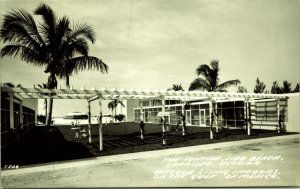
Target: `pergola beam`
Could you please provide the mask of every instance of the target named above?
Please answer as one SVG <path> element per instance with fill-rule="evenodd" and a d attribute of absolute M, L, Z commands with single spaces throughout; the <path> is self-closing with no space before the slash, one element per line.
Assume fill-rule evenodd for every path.
<path fill-rule="evenodd" d="M 287 97 L 283 94 L 268 94 L 246 93 L 237 93 L 215 92 L 193 91 L 178 91 L 156 90 L 136 90 L 114 89 L 107 89 L 105 88 L 97 90 L 88 90 L 66 89 L 49 89 L 27 88 L 17 88 L 3 87 L 3 92 L 24 93 L 35 93 L 40 94 L 45 93 L 52 93 L 57 95 L 62 94 L 75 94 L 79 95 L 79 94 L 92 96 L 93 95 L 104 95 L 102 96 L 108 95 L 141 96 L 153 97 L 158 96 L 165 96 L 167 100 L 167 98 L 172 96 L 176 98 L 183 97 L 207 97 L 211 98 L 216 97 L 241 98 L 273 98 L 278 99 Z"/>

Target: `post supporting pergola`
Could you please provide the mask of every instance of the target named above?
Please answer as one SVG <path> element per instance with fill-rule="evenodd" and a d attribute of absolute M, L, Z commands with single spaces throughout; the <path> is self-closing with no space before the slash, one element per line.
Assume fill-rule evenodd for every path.
<path fill-rule="evenodd" d="M 141 100 L 139 100 L 140 115 L 140 137 L 143 141 L 144 137 L 144 122 L 143 109 L 143 105 Z"/>
<path fill-rule="evenodd" d="M 182 135 L 185 136 L 186 134 L 186 121 L 185 118 L 186 120 L 185 113 L 185 107 L 186 103 L 183 103 L 182 106 Z"/>
<path fill-rule="evenodd" d="M 99 150 L 102 151 L 103 151 L 103 132 L 102 117 L 102 99 L 100 94 L 99 96 L 99 102 L 98 100 L 99 104 L 99 128 L 98 126 L 99 132 Z"/>
<path fill-rule="evenodd" d="M 213 115 L 213 110 L 212 112 L 213 108 L 213 103 L 211 98 L 210 97 L 209 104 L 209 108 L 210 118 L 209 116 L 210 122 L 210 139 L 213 139 L 214 138 L 213 133 L 213 120 L 214 116 Z"/>
<path fill-rule="evenodd" d="M 165 128 L 166 121 L 165 118 L 165 100 L 166 99 L 162 98 L 162 131 L 163 145 L 166 145 L 167 143 L 167 132 Z"/>
<path fill-rule="evenodd" d="M 251 133 L 251 126 L 252 128 L 251 119 L 251 105 L 249 101 L 249 98 L 246 98 L 245 101 L 246 101 L 246 105 L 248 112 L 247 127 L 247 135 L 249 135 L 250 137 Z"/>
<path fill-rule="evenodd" d="M 92 102 L 88 101 L 88 131 L 89 139 L 89 143 L 92 143 L 91 130 L 91 104 L 90 103 Z"/>
<path fill-rule="evenodd" d="M 245 98 L 244 103 L 244 113 L 245 127 L 244 129 L 247 130 L 248 126 L 248 110 L 247 106 L 248 108 L 247 103 L 247 98 Z"/>
<path fill-rule="evenodd" d="M 277 132 L 280 133 L 281 133 L 282 129 L 281 120 L 282 122 L 280 112 L 280 100 L 278 99 L 277 98 L 276 103 L 277 107 L 276 105 L 277 113 Z"/>
<path fill-rule="evenodd" d="M 217 110 L 218 110 L 217 106 L 217 102 L 215 100 L 214 111 L 213 111 L 215 115 L 214 118 L 215 116 L 215 121 L 216 133 L 220 132 L 219 131 L 218 124 L 218 115 Z"/>

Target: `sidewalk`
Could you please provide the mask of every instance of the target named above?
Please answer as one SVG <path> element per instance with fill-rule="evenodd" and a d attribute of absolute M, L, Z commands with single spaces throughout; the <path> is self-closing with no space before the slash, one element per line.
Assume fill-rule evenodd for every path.
<path fill-rule="evenodd" d="M 186 147 L 169 149 L 152 151 L 124 154 L 107 156 L 92 158 L 61 162 L 56 162 L 44 164 L 38 164 L 31 166 L 22 167 L 18 169 L 8 170 L 1 170 L 1 176 L 7 176 L 23 174 L 50 171 L 78 167 L 96 165 L 117 162 L 155 157 L 159 157 L 171 155 L 192 153 L 193 152 L 223 148 L 230 147 L 245 145 L 260 143 L 273 141 L 278 140 L 300 139 L 300 134 L 293 135 L 289 135 L 272 137 L 246 140 L 226 142 L 195 146 Z"/>

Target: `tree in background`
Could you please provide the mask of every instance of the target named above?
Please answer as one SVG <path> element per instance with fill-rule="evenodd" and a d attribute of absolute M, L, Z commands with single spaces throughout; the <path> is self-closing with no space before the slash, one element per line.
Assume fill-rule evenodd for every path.
<path fill-rule="evenodd" d="M 283 81 L 282 93 L 291 93 L 292 91 L 291 87 L 291 83 L 286 80 Z"/>
<path fill-rule="evenodd" d="M 291 83 L 286 80 L 284 80 L 283 83 L 282 87 L 278 85 L 277 81 L 273 82 L 272 88 L 271 89 L 271 93 L 274 94 L 281 94 L 286 93 L 299 92 L 299 83 L 297 83 L 297 84 L 293 90 L 292 91 L 291 84 Z"/>
<path fill-rule="evenodd" d="M 246 88 L 243 86 L 238 86 L 237 93 L 247 93 L 248 92 Z"/>
<path fill-rule="evenodd" d="M 266 87 L 267 86 L 263 83 L 265 82 L 260 81 L 258 77 L 256 80 L 256 84 L 254 88 L 254 93 L 264 93 L 264 91 Z"/>
<path fill-rule="evenodd" d="M 190 85 L 189 89 L 190 91 L 195 90 L 217 91 L 227 92 L 226 88 L 227 88 L 234 85 L 240 84 L 240 82 L 238 79 L 234 80 L 230 80 L 219 84 L 219 76 L 218 78 L 219 72 L 219 61 L 217 60 L 213 60 L 210 62 L 210 66 L 206 64 L 203 64 L 199 66 L 196 70 L 196 72 L 198 76 Z"/>
<path fill-rule="evenodd" d="M 271 89 L 271 93 L 274 94 L 281 94 L 282 93 L 282 89 L 281 88 L 278 84 L 277 81 L 274 81 L 272 86 Z"/>
<path fill-rule="evenodd" d="M 166 90 L 171 91 L 171 90 L 178 91 L 184 91 L 183 86 L 182 88 L 182 84 L 178 85 L 177 84 L 173 84 L 172 88 L 169 88 Z"/>
<path fill-rule="evenodd" d="M 117 113 L 116 115 L 116 109 L 119 103 L 122 107 L 125 107 L 122 101 L 118 100 L 119 99 L 115 99 L 111 101 L 108 103 L 108 108 L 111 109 L 112 113 L 112 115 L 116 121 L 115 115 L 116 117 Z M 114 117 L 113 114 L 113 109 L 115 111 L 114 113 Z"/>

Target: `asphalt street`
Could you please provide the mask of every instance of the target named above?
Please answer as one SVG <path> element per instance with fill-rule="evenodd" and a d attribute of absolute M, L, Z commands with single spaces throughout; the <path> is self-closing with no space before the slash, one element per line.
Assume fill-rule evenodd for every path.
<path fill-rule="evenodd" d="M 253 140 L 251 143 L 243 145 L 233 145 L 230 147 L 218 148 L 217 143 L 215 149 L 203 150 L 197 150 L 193 152 L 171 154 L 173 153 L 171 149 L 169 155 L 164 154 L 160 156 L 97 164 L 41 171 L 37 171 L 21 174 L 1 174 L 2 187 L 9 188 L 23 187 L 27 188 L 56 187 L 60 188 L 63 187 L 226 187 L 235 186 L 244 187 L 255 186 L 259 187 L 270 186 L 299 186 L 300 182 L 299 173 L 300 167 L 299 134 L 294 137 L 270 139 L 264 142 Z"/>

